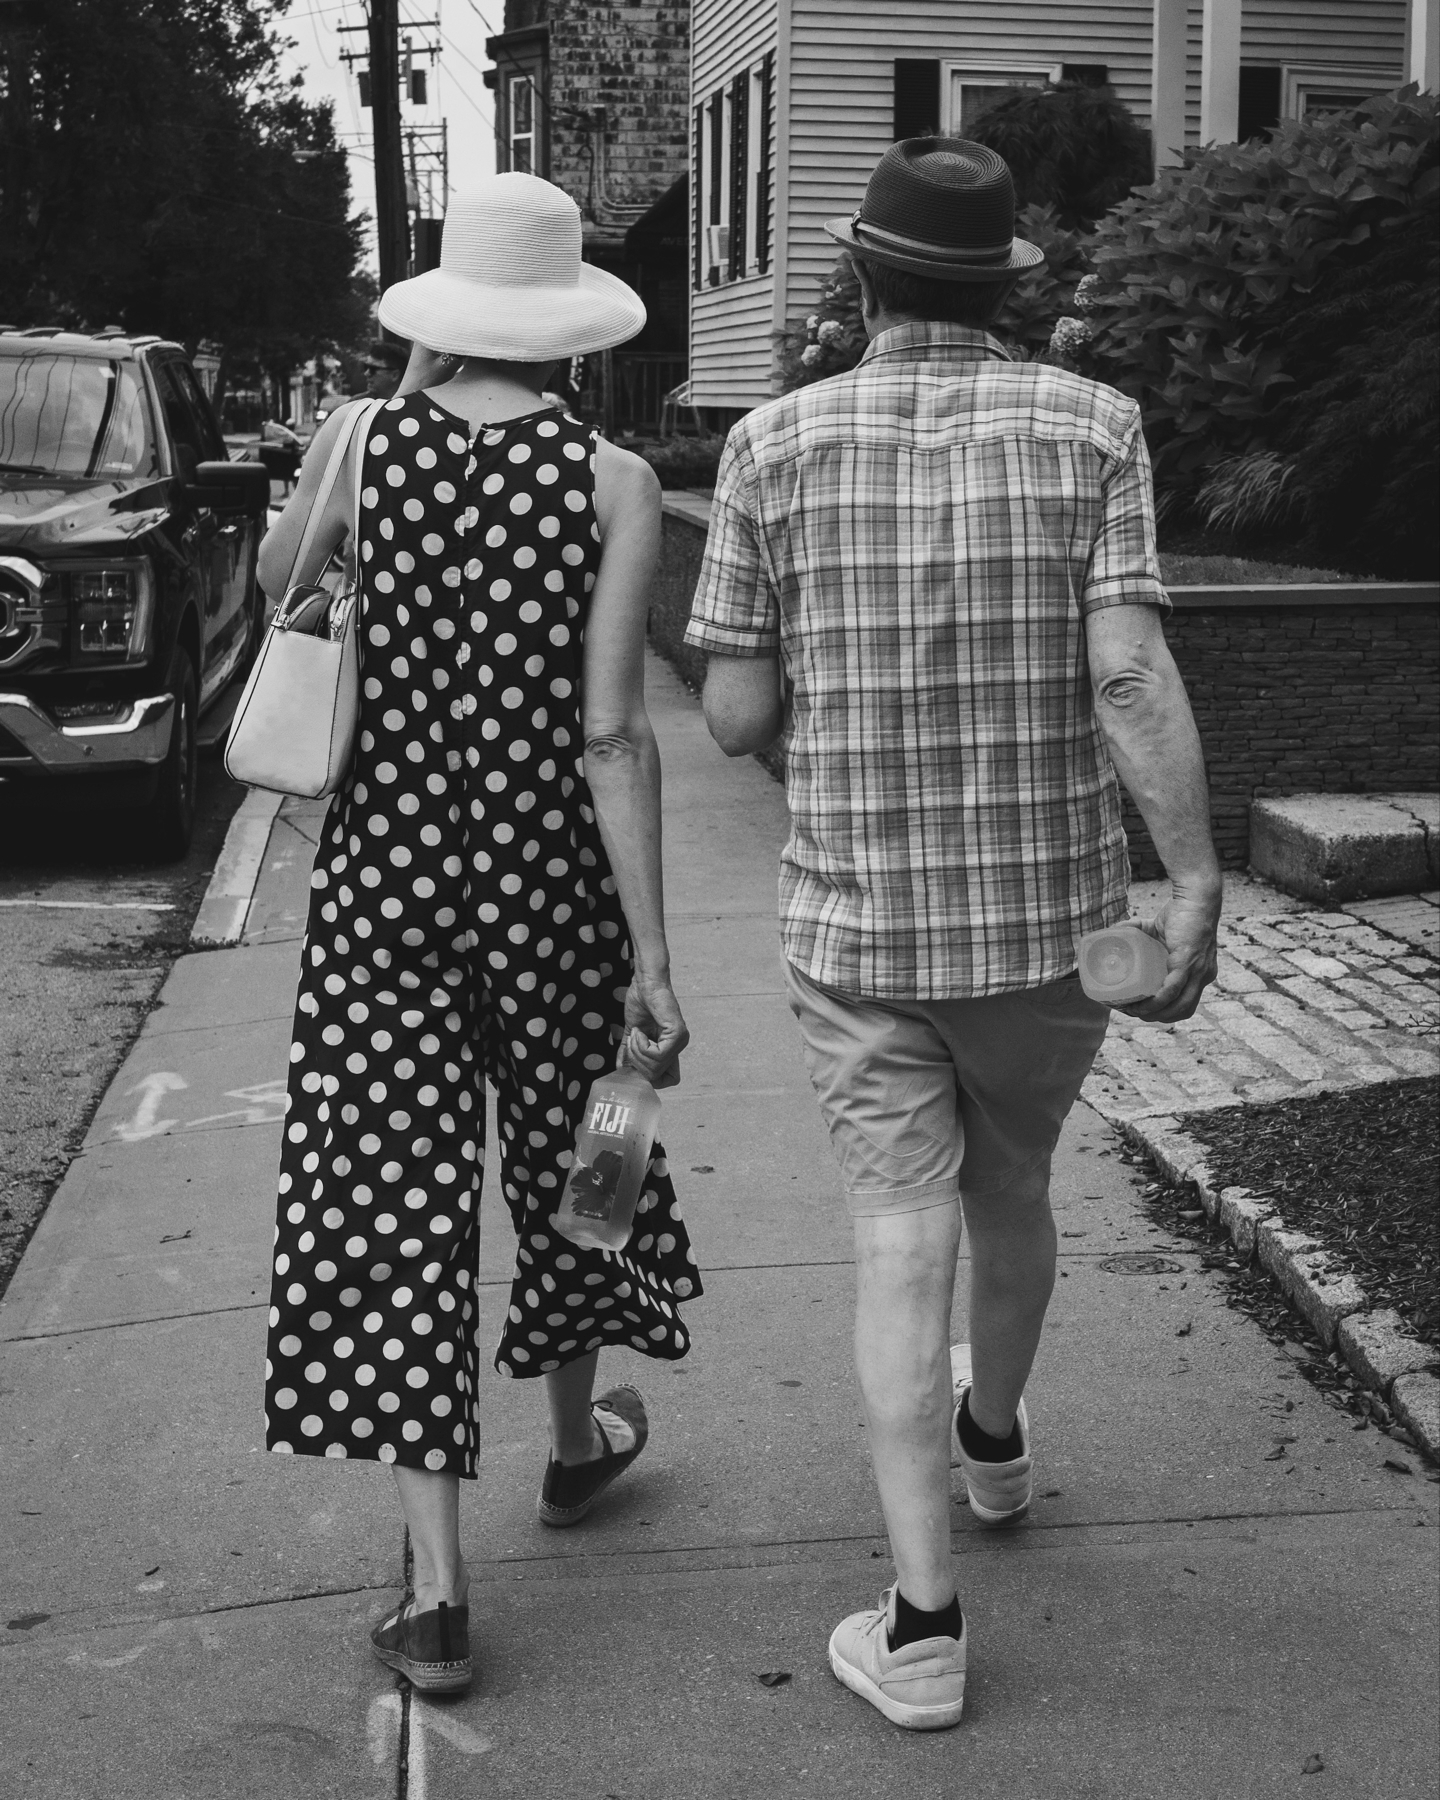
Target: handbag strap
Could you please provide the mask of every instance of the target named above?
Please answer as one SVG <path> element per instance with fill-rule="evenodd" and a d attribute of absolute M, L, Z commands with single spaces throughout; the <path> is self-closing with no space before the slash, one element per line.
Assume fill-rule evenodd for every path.
<path fill-rule="evenodd" d="M 361 402 L 348 412 L 338 433 L 308 517 L 292 566 L 289 585 L 293 585 L 297 570 L 303 565 L 333 491 L 356 431 L 363 421 L 367 423 L 386 401 L 380 400 Z M 357 478 L 355 508 L 351 531 L 358 531 L 358 519 L 360 482 Z"/>

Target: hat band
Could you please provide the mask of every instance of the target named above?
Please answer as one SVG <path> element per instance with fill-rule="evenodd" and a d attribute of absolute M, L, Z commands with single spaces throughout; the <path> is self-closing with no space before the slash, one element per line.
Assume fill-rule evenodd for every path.
<path fill-rule="evenodd" d="M 852 230 L 857 238 L 873 241 L 876 247 L 935 261 L 966 265 L 990 265 L 1008 260 L 1013 250 L 1013 236 L 998 244 L 979 248 L 939 245 L 931 241 L 914 239 L 863 221 L 861 212 L 858 208 L 851 219 Z"/>

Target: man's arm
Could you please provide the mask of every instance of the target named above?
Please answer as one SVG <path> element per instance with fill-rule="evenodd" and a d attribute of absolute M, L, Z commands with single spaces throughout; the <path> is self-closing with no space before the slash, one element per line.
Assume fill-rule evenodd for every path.
<path fill-rule="evenodd" d="M 728 756 L 735 757 L 767 748 L 779 735 L 783 726 L 783 704 L 778 653 L 751 657 L 728 656 L 711 650 L 701 697 L 709 734 Z"/>
<path fill-rule="evenodd" d="M 1170 1022 L 1191 1016 L 1216 972 L 1216 932 L 1222 901 L 1221 876 L 1211 837 L 1208 794 L 1199 739 L 1183 683 L 1164 638 L 1159 609 L 1146 603 L 1100 607 L 1086 615 L 1085 630 L 1096 711 L 1116 770 L 1142 816 L 1171 881 L 1172 896 L 1148 928 L 1168 947 L 1170 972 L 1156 996 L 1121 1009 L 1149 1022 Z"/>

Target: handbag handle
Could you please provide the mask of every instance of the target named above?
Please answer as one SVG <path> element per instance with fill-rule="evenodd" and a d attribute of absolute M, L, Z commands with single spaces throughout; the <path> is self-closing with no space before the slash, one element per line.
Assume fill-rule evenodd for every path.
<path fill-rule="evenodd" d="M 318 529 L 319 522 L 327 506 L 356 431 L 362 420 L 370 420 L 386 401 L 375 400 L 358 404 L 348 413 L 334 444 L 294 559 L 287 588 L 294 585 L 297 570 L 302 566 Z M 351 529 L 358 536 L 359 489 L 361 483 L 356 479 L 356 501 Z"/>

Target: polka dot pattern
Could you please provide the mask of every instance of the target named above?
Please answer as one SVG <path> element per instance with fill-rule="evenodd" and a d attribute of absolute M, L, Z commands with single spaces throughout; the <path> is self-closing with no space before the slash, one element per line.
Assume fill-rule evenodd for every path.
<path fill-rule="evenodd" d="M 515 1274 L 495 1366 L 506 1376 L 538 1376 L 610 1343 L 675 1360 L 690 1347 L 677 1304 L 703 1291 L 661 1146 L 655 1146 L 630 1244 L 619 1254 L 581 1249 L 552 1226 L 588 1084 L 614 1061 L 630 967 L 626 927 L 584 779 L 579 694 L 585 615 L 600 556 L 593 501 L 594 436 L 553 409 L 477 431 L 419 394 L 383 407 L 366 445 L 360 519 L 362 697 L 354 765 L 326 820 L 314 867 L 283 1130 L 266 1380 L 267 1445 L 276 1451 L 474 1474 L 478 1445 L 475 1293 L 487 1075 L 498 1093 L 499 1182 L 517 1234 Z"/>

